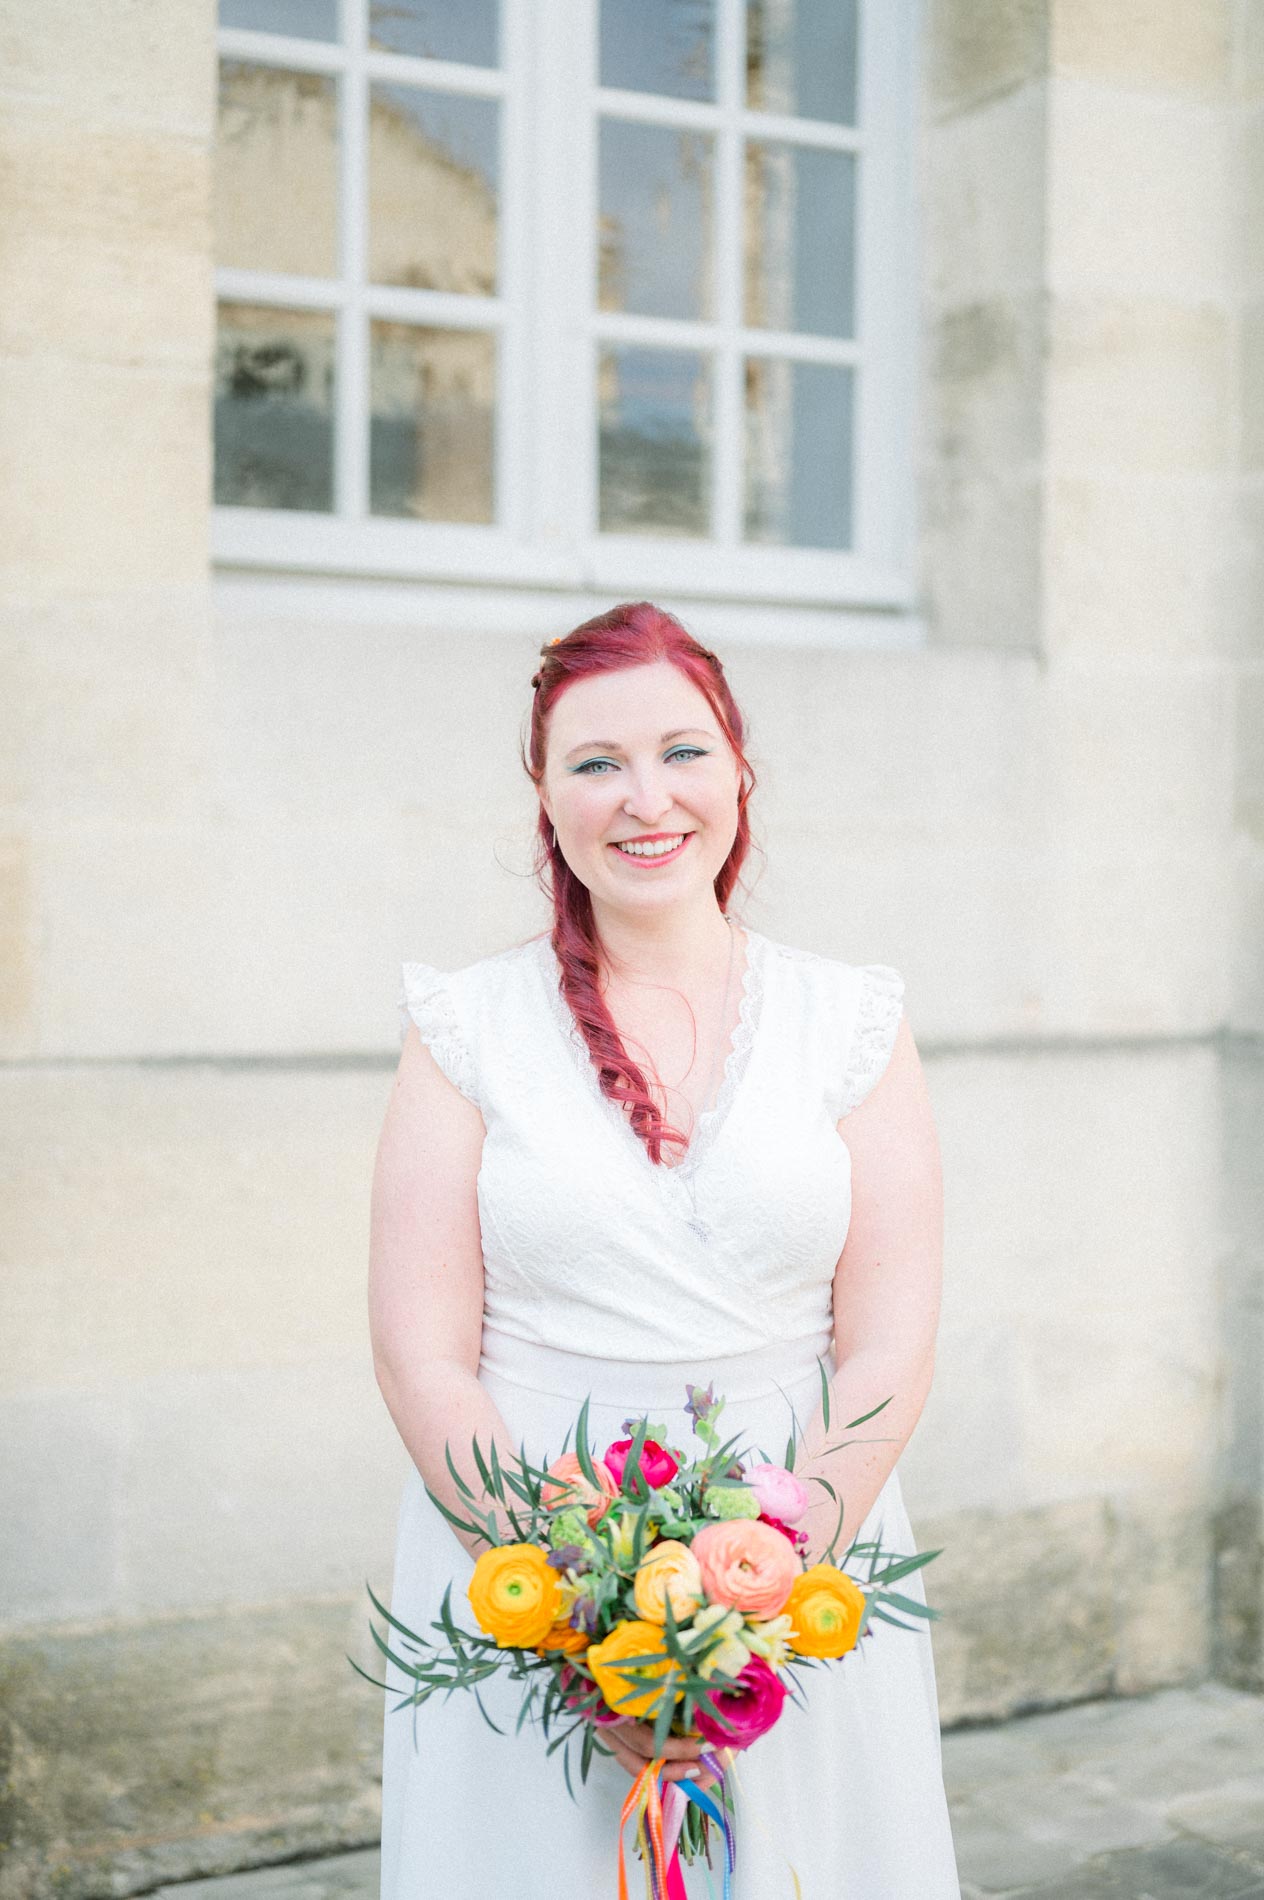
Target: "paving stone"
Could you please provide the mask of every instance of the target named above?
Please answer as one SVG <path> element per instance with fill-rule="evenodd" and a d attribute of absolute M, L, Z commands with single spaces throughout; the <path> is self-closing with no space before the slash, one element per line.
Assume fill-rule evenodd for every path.
<path fill-rule="evenodd" d="M 377 1900 L 380 1886 L 380 1854 L 373 1849 L 165 1886 L 157 1890 L 152 1900 Z"/>

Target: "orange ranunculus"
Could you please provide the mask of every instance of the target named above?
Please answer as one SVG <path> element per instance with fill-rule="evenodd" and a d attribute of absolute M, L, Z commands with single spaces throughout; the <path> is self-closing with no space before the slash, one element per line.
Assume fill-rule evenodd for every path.
<path fill-rule="evenodd" d="M 633 1589 L 635 1606 L 641 1619 L 659 1625 L 666 1624 L 665 1598 L 670 1600 L 673 1618 L 677 1624 L 686 1622 L 703 1600 L 701 1568 L 691 1549 L 679 1540 L 661 1539 L 644 1557 L 634 1576 Z"/>
<path fill-rule="evenodd" d="M 731 1606 L 756 1619 L 769 1619 L 782 1611 L 800 1565 L 797 1553 L 782 1533 L 756 1519 L 729 1519 L 707 1525 L 695 1536 L 691 1547 L 700 1565 L 705 1593 L 710 1602 Z"/>
<path fill-rule="evenodd" d="M 799 1655 L 821 1658 L 836 1658 L 852 1650 L 857 1640 L 860 1620 L 866 1600 L 864 1593 L 845 1573 L 831 1563 L 819 1563 L 808 1568 L 795 1579 L 785 1606 L 794 1626 L 789 1640 L 791 1649 Z"/>
<path fill-rule="evenodd" d="M 613 1475 L 601 1461 L 592 1461 L 601 1489 L 596 1489 L 584 1476 L 576 1453 L 568 1452 L 563 1454 L 548 1467 L 548 1473 L 541 1486 L 541 1500 L 546 1508 L 575 1508 L 585 1510 L 588 1525 L 593 1528 L 606 1513 L 618 1492 L 618 1487 Z"/>
<path fill-rule="evenodd" d="M 541 1655 L 551 1651 L 559 1651 L 570 1654 L 579 1652 L 589 1646 L 590 1638 L 585 1630 L 573 1628 L 564 1616 L 554 1623 L 536 1648 Z"/>
<path fill-rule="evenodd" d="M 468 1588 L 469 1601 L 479 1624 L 501 1647 L 532 1647 L 541 1642 L 553 1627 L 561 1607 L 560 1582 L 557 1572 L 549 1566 L 546 1552 L 535 1544 L 523 1542 L 495 1547 L 479 1555 Z"/>
<path fill-rule="evenodd" d="M 651 1718 L 657 1711 L 664 1688 L 672 1686 L 663 1679 L 675 1676 L 676 1666 L 665 1651 L 661 1628 L 647 1621 L 625 1620 L 615 1625 L 601 1643 L 589 1646 L 585 1660 L 608 1706 L 618 1714 Z M 625 1662 L 626 1657 L 653 1655 L 656 1660 L 628 1667 Z M 674 1689 L 674 1700 L 682 1698 L 683 1688 Z"/>

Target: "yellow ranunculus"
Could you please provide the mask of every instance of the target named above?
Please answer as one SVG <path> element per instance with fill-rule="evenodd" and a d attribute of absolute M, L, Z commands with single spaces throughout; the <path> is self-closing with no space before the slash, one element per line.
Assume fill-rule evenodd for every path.
<path fill-rule="evenodd" d="M 857 1640 L 860 1620 L 866 1600 L 864 1593 L 851 1578 L 832 1564 L 820 1563 L 808 1568 L 795 1579 L 784 1608 L 794 1624 L 789 1646 L 798 1654 L 817 1658 L 836 1658 L 852 1650 Z"/>
<path fill-rule="evenodd" d="M 651 1718 L 657 1711 L 664 1689 L 671 1687 L 663 1679 L 675 1676 L 676 1666 L 665 1651 L 661 1628 L 647 1621 L 625 1620 L 615 1625 L 601 1643 L 589 1647 L 584 1658 L 609 1706 L 619 1714 Z M 624 1659 L 644 1654 L 662 1658 L 628 1668 Z M 673 1700 L 680 1700 L 684 1688 L 675 1688 Z"/>
<path fill-rule="evenodd" d="M 686 1622 L 703 1600 L 701 1569 L 690 1548 L 679 1540 L 664 1539 L 654 1546 L 643 1559 L 634 1577 L 633 1590 L 635 1606 L 641 1619 L 662 1626 L 666 1621 L 665 1599 L 670 1600 L 674 1620 L 678 1624 Z"/>
<path fill-rule="evenodd" d="M 549 1566 L 546 1554 L 538 1545 L 523 1542 L 493 1548 L 479 1555 L 468 1588 L 469 1601 L 479 1625 L 502 1647 L 533 1647 L 543 1641 L 558 1619 L 561 1606 L 557 1573 Z"/>

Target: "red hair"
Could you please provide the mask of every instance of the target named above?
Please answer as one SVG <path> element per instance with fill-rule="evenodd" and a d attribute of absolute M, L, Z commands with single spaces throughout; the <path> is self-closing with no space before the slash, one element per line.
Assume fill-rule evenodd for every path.
<path fill-rule="evenodd" d="M 719 909 L 725 914 L 751 843 L 747 806 L 756 781 L 743 749 L 745 724 L 716 654 L 699 644 L 672 615 L 648 602 L 623 604 L 589 620 L 541 648 L 542 664 L 532 679 L 534 694 L 524 767 L 538 791 L 544 777 L 549 715 L 560 694 L 575 680 L 663 660 L 670 661 L 704 695 L 741 770 L 737 829 L 732 847 L 713 883 Z M 661 1163 L 664 1140 L 687 1145 L 688 1137 L 667 1124 L 639 1067 L 628 1054 L 598 987 L 601 948 L 587 887 L 575 876 L 556 844 L 552 826 L 541 803 L 538 819 L 540 853 L 536 872 L 553 905 L 552 945 L 561 969 L 561 989 L 590 1051 L 604 1095 L 627 1109 L 631 1124 L 655 1164 Z"/>

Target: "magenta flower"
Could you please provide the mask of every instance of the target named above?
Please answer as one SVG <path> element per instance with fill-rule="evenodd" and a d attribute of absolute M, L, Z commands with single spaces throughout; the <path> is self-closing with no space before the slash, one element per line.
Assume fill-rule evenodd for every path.
<path fill-rule="evenodd" d="M 715 1688 L 712 1693 L 717 1715 L 713 1717 L 703 1707 L 696 1710 L 695 1725 L 700 1734 L 714 1746 L 743 1749 L 767 1732 L 779 1719 L 787 1692 L 786 1686 L 762 1656 L 752 1656 L 732 1689 Z"/>
<path fill-rule="evenodd" d="M 650 1489 L 656 1489 L 669 1484 L 679 1470 L 679 1463 L 672 1454 L 654 1439 L 646 1438 L 643 1442 L 639 1463 L 640 1471 Z M 603 1453 L 603 1461 L 611 1473 L 617 1485 L 622 1486 L 625 1467 L 633 1440 L 629 1438 L 616 1441 Z"/>
<path fill-rule="evenodd" d="M 767 1524 L 782 1533 L 798 1551 L 806 1547 L 809 1541 L 809 1534 L 788 1525 L 777 1518 L 762 1512 L 757 1521 Z"/>

